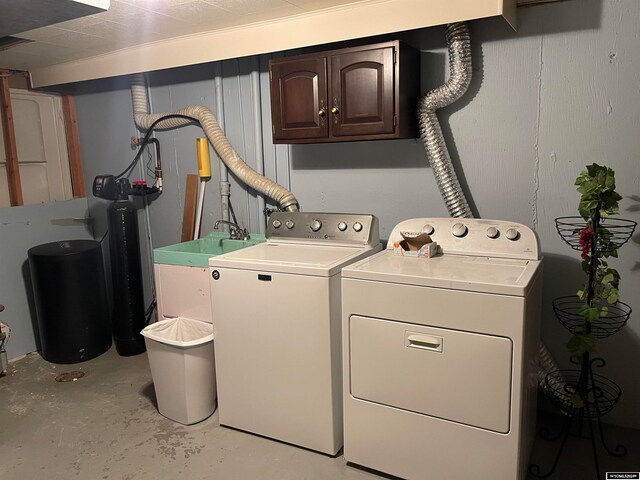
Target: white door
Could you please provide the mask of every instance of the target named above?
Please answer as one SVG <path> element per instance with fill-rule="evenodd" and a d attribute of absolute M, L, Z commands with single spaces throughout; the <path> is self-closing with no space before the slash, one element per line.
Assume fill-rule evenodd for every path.
<path fill-rule="evenodd" d="M 32 92 L 25 90 L 11 89 L 11 97 L 20 173 L 24 205 L 71 199 L 72 193 L 61 98 L 56 95 Z M 10 207 L 6 169 L 6 159 L 2 134 L 0 136 L 0 207 Z"/>

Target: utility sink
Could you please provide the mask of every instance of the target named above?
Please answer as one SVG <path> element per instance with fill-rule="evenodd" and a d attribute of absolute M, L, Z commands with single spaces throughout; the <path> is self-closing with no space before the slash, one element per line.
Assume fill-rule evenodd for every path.
<path fill-rule="evenodd" d="M 208 258 L 238 250 L 243 248 L 265 242 L 265 236 L 261 234 L 251 234 L 250 240 L 238 240 L 230 239 L 228 233 L 224 232 L 212 232 L 203 238 L 159 248 L 154 249 L 154 263 L 159 264 L 175 265 L 197 267 L 208 267 Z"/>
<path fill-rule="evenodd" d="M 251 239 L 246 241 L 230 239 L 227 232 L 212 232 L 204 238 L 154 249 L 154 270 L 156 295 L 159 319 L 181 317 L 213 323 L 210 290 L 211 276 L 209 272 L 208 259 L 223 254 L 261 243 L 266 241 L 265 236 L 260 234 L 251 234 Z"/>

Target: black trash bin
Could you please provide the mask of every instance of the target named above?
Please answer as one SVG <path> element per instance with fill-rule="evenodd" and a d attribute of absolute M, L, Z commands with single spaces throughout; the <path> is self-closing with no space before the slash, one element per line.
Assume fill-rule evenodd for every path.
<path fill-rule="evenodd" d="M 28 249 L 28 254 L 43 358 L 49 362 L 65 364 L 85 361 L 100 355 L 110 349 L 112 338 L 112 328 L 106 290 L 102 250 L 99 242 L 91 240 L 71 240 L 48 243 Z"/>

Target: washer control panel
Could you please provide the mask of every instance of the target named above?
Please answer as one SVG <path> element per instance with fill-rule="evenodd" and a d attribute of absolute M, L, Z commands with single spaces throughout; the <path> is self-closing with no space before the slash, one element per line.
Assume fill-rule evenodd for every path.
<path fill-rule="evenodd" d="M 267 240 L 276 241 L 316 241 L 320 243 L 328 243 L 332 242 L 351 245 L 377 245 L 379 241 L 379 232 L 378 221 L 376 216 L 365 214 L 290 212 L 273 212 L 268 219 L 266 235 Z"/>
<path fill-rule="evenodd" d="M 387 248 L 393 248 L 393 243 L 403 240 L 402 232 L 414 234 L 423 233 L 429 234 L 433 241 L 437 242 L 439 251 L 444 253 L 538 260 L 540 255 L 538 238 L 535 232 L 525 225 L 506 221 L 467 218 L 420 218 L 402 221 L 393 229 L 388 242 Z"/>

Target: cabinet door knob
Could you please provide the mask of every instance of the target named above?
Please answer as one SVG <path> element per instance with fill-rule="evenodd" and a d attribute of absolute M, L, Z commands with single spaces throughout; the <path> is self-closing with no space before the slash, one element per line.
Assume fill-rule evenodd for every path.
<path fill-rule="evenodd" d="M 332 113 L 335 115 L 339 114 L 339 108 L 337 106 L 333 106 L 335 107 L 332 107 L 331 112 Z"/>
<path fill-rule="evenodd" d="M 320 117 L 324 117 L 326 114 L 326 109 L 327 108 L 323 107 L 319 110 L 318 114 Z"/>

